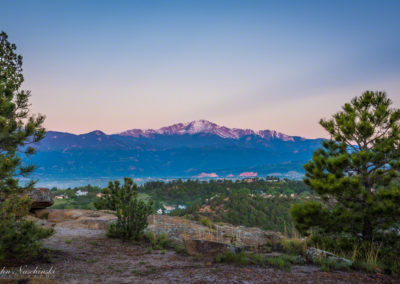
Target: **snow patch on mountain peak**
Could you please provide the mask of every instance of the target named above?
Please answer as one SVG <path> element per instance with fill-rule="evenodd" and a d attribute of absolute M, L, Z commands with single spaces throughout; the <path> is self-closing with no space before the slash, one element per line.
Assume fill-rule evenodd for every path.
<path fill-rule="evenodd" d="M 220 126 L 207 120 L 201 119 L 202 120 L 197 120 L 186 123 L 179 123 L 157 129 L 148 129 L 144 130 L 140 129 L 133 129 L 129 130 L 119 133 L 120 135 L 127 136 L 136 137 L 134 138 L 143 137 L 149 137 L 153 136 L 157 134 L 162 135 L 183 135 L 188 134 L 190 135 L 202 133 L 207 134 L 213 134 L 223 138 L 235 139 L 239 139 L 245 136 L 255 135 L 265 139 L 279 139 L 285 141 L 294 141 L 294 137 L 278 132 L 274 130 L 264 130 L 256 131 L 249 129 L 229 128 L 224 126 Z"/>

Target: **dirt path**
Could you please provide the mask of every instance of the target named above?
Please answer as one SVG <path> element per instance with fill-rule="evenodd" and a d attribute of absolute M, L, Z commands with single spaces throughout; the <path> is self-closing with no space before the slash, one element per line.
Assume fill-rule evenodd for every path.
<path fill-rule="evenodd" d="M 56 234 L 43 243 L 46 248 L 57 250 L 51 262 L 46 264 L 40 263 L 30 265 L 32 266 L 39 265 L 44 268 L 53 266 L 55 270 L 55 279 L 62 283 L 194 283 L 310 283 L 395 283 L 395 280 L 387 276 L 370 275 L 358 272 L 332 272 L 328 273 L 319 271 L 316 266 L 293 266 L 290 272 L 252 266 L 238 266 L 226 264 L 214 264 L 208 265 L 189 256 L 183 256 L 172 250 L 167 250 L 164 255 L 161 251 L 154 251 L 149 254 L 146 248 L 119 240 L 105 238 L 103 230 L 72 229 L 56 227 Z"/>

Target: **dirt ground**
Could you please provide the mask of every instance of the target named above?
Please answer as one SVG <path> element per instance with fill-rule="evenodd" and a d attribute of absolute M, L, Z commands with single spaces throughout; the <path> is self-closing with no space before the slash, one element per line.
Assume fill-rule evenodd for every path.
<path fill-rule="evenodd" d="M 358 272 L 322 272 L 315 266 L 306 265 L 302 266 L 293 266 L 290 272 L 254 266 L 239 266 L 228 264 L 205 263 L 192 257 L 179 254 L 172 250 L 147 252 L 147 248 L 118 240 L 106 238 L 103 230 L 71 229 L 56 227 L 56 234 L 44 242 L 44 247 L 56 250 L 49 263 L 33 263 L 28 266 L 32 268 L 37 266 L 43 269 L 54 269 L 53 279 L 60 283 L 167 283 L 298 283 L 400 283 L 399 279 L 395 279 L 385 275 L 375 275 Z"/>

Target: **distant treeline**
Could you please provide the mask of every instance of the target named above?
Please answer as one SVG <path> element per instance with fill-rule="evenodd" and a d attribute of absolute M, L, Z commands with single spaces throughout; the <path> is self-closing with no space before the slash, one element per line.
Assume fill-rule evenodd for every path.
<path fill-rule="evenodd" d="M 169 214 L 197 220 L 206 217 L 215 222 L 223 222 L 251 227 L 259 227 L 264 229 L 291 233 L 293 226 L 289 211 L 292 204 L 302 200 L 314 197 L 308 186 L 301 181 L 269 177 L 267 178 L 252 178 L 237 180 L 210 180 L 206 181 L 196 180 L 176 180 L 167 182 L 159 181 L 147 182 L 139 187 L 139 193 L 144 198 L 151 198 L 154 202 L 154 212 L 167 206 L 176 207 Z M 95 186 L 88 185 L 86 186 L 64 189 L 53 188 L 52 192 L 56 195 L 65 195 L 67 199 L 57 199 L 53 208 L 64 209 L 72 208 L 87 209 L 95 209 L 93 203 L 99 198 L 97 194 L 102 192 L 102 188 Z M 187 209 L 177 209 L 177 205 L 185 205 Z M 75 193 L 80 191 L 88 194 L 79 196 Z"/>
<path fill-rule="evenodd" d="M 160 208 L 162 204 L 175 205 L 182 204 L 190 206 L 201 203 L 217 194 L 223 194 L 225 195 L 244 190 L 248 191 L 251 194 L 265 194 L 276 195 L 283 194 L 288 195 L 293 194 L 305 196 L 311 194 L 310 188 L 301 181 L 270 177 L 266 178 L 253 178 L 237 180 L 211 180 L 207 181 L 195 180 L 176 180 L 168 182 L 158 181 L 148 182 L 139 187 L 139 191 L 148 194 L 156 202 L 154 207 Z"/>
<path fill-rule="evenodd" d="M 271 230 L 283 232 L 292 233 L 294 228 L 290 213 L 290 207 L 295 203 L 306 199 L 315 198 L 308 186 L 301 181 L 295 180 L 272 178 L 265 179 L 261 178 L 254 178 L 232 181 L 234 180 L 212 180 L 208 181 L 190 180 L 183 181 L 179 180 L 168 182 L 148 182 L 140 187 L 141 191 L 151 196 L 155 202 L 155 209 L 162 208 L 164 204 L 175 206 L 180 204 L 188 206 L 186 209 L 178 209 L 171 211 L 170 215 L 179 216 L 183 216 L 190 219 L 199 220 L 206 217 L 214 222 L 223 222 L 250 227 L 258 227 L 267 230 Z"/>

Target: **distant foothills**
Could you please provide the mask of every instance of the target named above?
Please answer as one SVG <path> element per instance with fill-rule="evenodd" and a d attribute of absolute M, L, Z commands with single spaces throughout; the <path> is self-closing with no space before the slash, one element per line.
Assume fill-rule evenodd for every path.
<path fill-rule="evenodd" d="M 276 131 L 266 130 L 255 131 L 248 129 L 229 128 L 204 120 L 200 120 L 187 123 L 180 123 L 154 130 L 131 129 L 117 134 L 108 135 L 98 130 L 85 134 L 77 135 L 63 132 L 49 131 L 44 139 L 36 146 L 38 152 L 25 163 L 32 163 L 37 166 L 34 177 L 45 181 L 50 180 L 109 179 L 126 177 L 144 178 L 234 178 L 272 175 L 291 178 L 300 178 L 303 174 L 303 164 L 311 158 L 313 151 L 320 146 L 322 139 L 308 139 L 296 136 L 290 136 Z"/>

